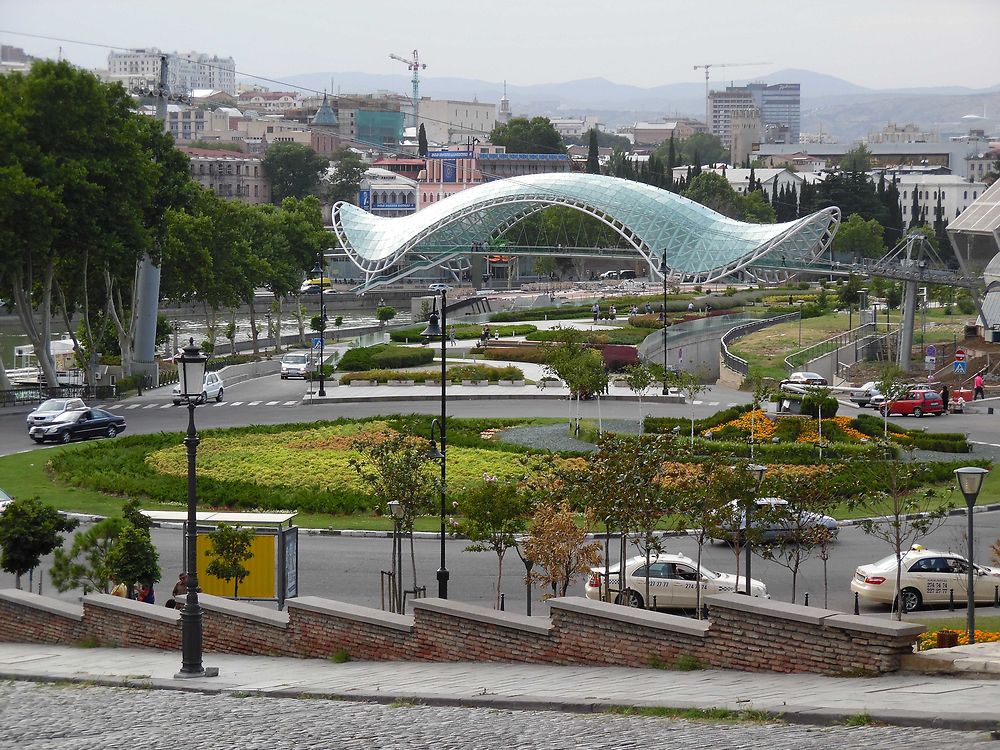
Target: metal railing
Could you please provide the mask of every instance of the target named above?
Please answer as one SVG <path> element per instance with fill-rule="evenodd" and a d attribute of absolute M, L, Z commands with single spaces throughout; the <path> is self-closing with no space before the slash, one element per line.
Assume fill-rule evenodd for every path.
<path fill-rule="evenodd" d="M 770 318 L 750 322 L 739 325 L 726 332 L 721 339 L 721 350 L 723 363 L 728 369 L 745 376 L 749 374 L 749 365 L 747 361 L 729 351 L 728 344 L 746 335 L 779 323 L 798 319 L 799 312 L 784 314 Z"/>
<path fill-rule="evenodd" d="M 86 400 L 112 400 L 118 397 L 118 386 L 94 386 L 72 385 L 55 387 L 41 386 L 29 386 L 7 390 L 0 390 L 0 407 L 5 407 L 36 404 L 51 398 L 80 398 Z"/>

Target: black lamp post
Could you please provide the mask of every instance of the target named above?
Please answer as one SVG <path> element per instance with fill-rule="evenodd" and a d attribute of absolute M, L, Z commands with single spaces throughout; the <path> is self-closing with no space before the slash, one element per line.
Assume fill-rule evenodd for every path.
<path fill-rule="evenodd" d="M 746 468 L 754 476 L 756 489 L 753 497 L 748 500 L 745 518 L 745 557 L 746 579 L 745 592 L 747 596 L 751 596 L 751 572 L 752 544 L 751 539 L 753 509 L 756 503 L 756 495 L 766 471 L 766 466 L 755 464 L 751 464 Z"/>
<path fill-rule="evenodd" d="M 393 520 L 393 559 L 394 565 L 393 576 L 395 583 L 393 600 L 395 612 L 399 614 L 403 614 L 402 569 L 402 539 L 400 533 L 400 527 L 404 512 L 403 506 L 399 501 L 393 500 L 388 503 L 390 514 Z"/>
<path fill-rule="evenodd" d="M 433 419 L 431 425 L 431 458 L 440 461 L 441 471 L 440 494 L 440 567 L 437 572 L 438 590 L 438 598 L 447 599 L 449 575 L 446 565 L 446 516 L 447 512 L 446 499 L 446 412 L 447 383 L 446 362 L 447 353 L 446 346 L 447 341 L 446 330 L 446 297 L 447 289 L 441 289 L 441 307 L 440 320 L 435 306 L 429 318 L 428 324 L 422 335 L 432 339 L 440 336 L 441 344 L 441 406 L 440 419 Z M 440 435 L 440 450 L 434 440 L 435 427 Z"/>
<path fill-rule="evenodd" d="M 326 321 L 325 308 L 325 303 L 323 299 L 324 285 L 324 272 L 321 255 L 319 260 L 311 273 L 319 275 L 320 283 L 319 300 L 320 344 L 319 367 L 319 384 L 318 397 L 326 397 L 325 385 L 324 362 L 324 348 Z"/>
<path fill-rule="evenodd" d="M 197 562 L 197 506 L 196 483 L 196 450 L 200 441 L 196 431 L 194 418 L 196 402 L 202 393 L 207 359 L 195 345 L 192 337 L 178 360 L 181 395 L 186 398 L 188 409 L 188 427 L 184 443 L 187 449 L 187 477 L 188 481 L 187 504 L 186 543 L 187 594 L 185 604 L 181 612 L 182 630 L 182 667 L 175 677 L 208 677 L 202 663 L 203 646 L 203 612 L 198 599 Z"/>
<path fill-rule="evenodd" d="M 968 644 L 975 644 L 975 586 L 977 574 L 973 561 L 974 548 L 973 525 L 973 509 L 988 470 L 978 467 L 962 467 L 954 471 L 961 491 L 965 498 L 967 505 L 967 529 L 968 551 L 967 560 L 968 568 L 967 591 L 967 632 Z"/>
<path fill-rule="evenodd" d="M 663 306 L 662 331 L 662 348 L 663 372 L 662 395 L 668 395 L 667 370 L 667 348 L 666 344 L 667 334 L 666 307 L 667 299 L 667 273 L 668 269 L 666 261 L 666 254 L 664 249 L 659 269 L 662 277 Z"/>
<path fill-rule="evenodd" d="M 269 359 L 267 344 L 267 340 L 271 338 L 272 334 L 271 323 L 271 312 L 269 311 L 265 314 L 266 322 L 265 352 L 265 354 Z M 272 348 L 276 350 L 275 346 L 272 343 Z M 235 354 L 235 350 L 233 353 Z"/>

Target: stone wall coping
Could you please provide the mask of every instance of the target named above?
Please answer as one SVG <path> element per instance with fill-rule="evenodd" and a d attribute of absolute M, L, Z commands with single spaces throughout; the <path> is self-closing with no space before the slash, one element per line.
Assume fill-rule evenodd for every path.
<path fill-rule="evenodd" d="M 414 616 L 391 613 L 381 610 L 348 603 L 311 596 L 286 599 L 285 605 L 288 610 L 299 609 L 324 615 L 346 619 L 410 633 L 414 630 Z"/>
<path fill-rule="evenodd" d="M 703 638 L 707 636 L 710 626 L 709 621 L 701 621 L 682 616 L 635 608 L 590 599 L 583 597 L 564 597 L 549 600 L 550 609 L 560 609 L 599 618 L 612 620 L 628 624 Z"/>
<path fill-rule="evenodd" d="M 5 589 L 0 591 L 0 600 L 42 611 L 62 617 L 79 621 L 83 621 L 84 608 L 80 605 L 18 589 Z"/>
<path fill-rule="evenodd" d="M 926 626 L 921 624 L 886 620 L 869 616 L 860 616 L 839 614 L 827 618 L 824 622 L 824 626 L 855 631 L 868 632 L 877 634 L 904 638 L 917 636 L 926 630 Z"/>
<path fill-rule="evenodd" d="M 161 605 L 153 605 L 126 598 L 100 593 L 91 593 L 83 597 L 84 609 L 88 605 L 114 610 L 123 613 L 160 621 L 168 624 L 180 622 L 180 610 L 168 608 Z"/>
<path fill-rule="evenodd" d="M 256 605 L 207 594 L 199 594 L 199 602 L 203 609 L 242 619 L 251 620 L 263 624 L 281 628 L 287 628 L 289 619 L 288 613 L 266 609 Z M 182 606 L 186 597 L 177 597 L 178 608 Z"/>
<path fill-rule="evenodd" d="M 821 626 L 827 618 L 844 613 L 817 607 L 809 607 L 757 597 L 750 597 L 740 594 L 728 593 L 705 596 L 705 601 L 709 607 L 717 607 L 758 614 L 780 619 L 788 620 Z"/>
<path fill-rule="evenodd" d="M 425 610 L 463 619 L 514 629 L 541 635 L 549 635 L 552 627 L 550 618 L 519 615 L 508 613 L 487 608 L 438 598 L 415 599 L 411 604 L 416 616 L 417 610 Z"/>

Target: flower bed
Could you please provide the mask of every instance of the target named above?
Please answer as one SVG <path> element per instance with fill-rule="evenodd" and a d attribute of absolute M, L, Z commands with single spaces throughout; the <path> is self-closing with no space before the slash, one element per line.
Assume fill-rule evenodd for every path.
<path fill-rule="evenodd" d="M 921 635 L 918 642 L 918 650 L 923 651 L 937 648 L 937 632 L 949 632 L 957 634 L 957 645 L 963 646 L 968 644 L 967 631 L 947 630 L 925 632 Z M 975 630 L 975 643 L 996 642 L 1000 642 L 1000 632 L 995 632 Z"/>

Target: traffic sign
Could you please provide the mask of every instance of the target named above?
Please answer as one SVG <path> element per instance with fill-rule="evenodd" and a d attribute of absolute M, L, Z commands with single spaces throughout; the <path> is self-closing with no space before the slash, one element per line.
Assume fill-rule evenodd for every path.
<path fill-rule="evenodd" d="M 315 348 L 314 349 L 319 347 L 321 343 L 321 339 L 319 337 L 315 337 L 313 338 L 312 339 L 312 348 Z"/>
<path fill-rule="evenodd" d="M 954 370 L 954 374 L 967 374 L 967 363 L 963 361 L 955 361 L 953 364 Z"/>
<path fill-rule="evenodd" d="M 936 346 L 932 344 L 926 345 L 926 350 L 925 352 L 926 356 L 932 358 L 936 357 Z"/>
<path fill-rule="evenodd" d="M 954 362 L 966 362 L 966 351 L 963 349 L 956 349 L 954 356 Z"/>

